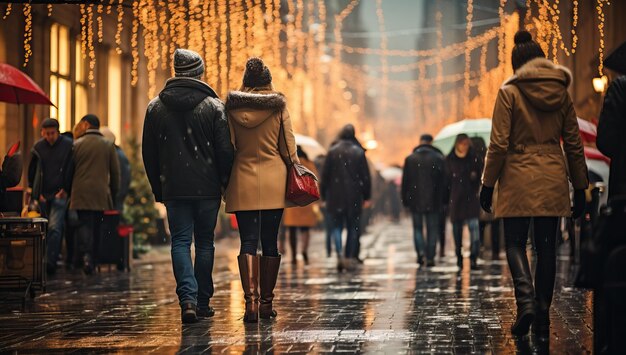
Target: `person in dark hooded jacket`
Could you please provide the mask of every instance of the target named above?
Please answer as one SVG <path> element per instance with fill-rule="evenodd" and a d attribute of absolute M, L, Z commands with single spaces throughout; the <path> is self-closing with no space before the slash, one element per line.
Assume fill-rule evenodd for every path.
<path fill-rule="evenodd" d="M 371 179 L 364 149 L 355 137 L 355 127 L 349 123 L 342 130 L 334 144 L 330 148 L 322 170 L 321 189 L 321 197 L 325 202 L 326 209 L 332 225 L 332 232 L 338 258 L 338 270 L 342 271 L 346 265 L 341 255 L 342 245 L 341 237 L 343 228 L 345 225 L 348 233 L 346 245 L 346 254 L 348 258 L 354 259 L 359 256 L 356 253 L 361 215 L 364 204 L 368 204 L 371 196 Z"/>
<path fill-rule="evenodd" d="M 426 255 L 426 266 L 434 266 L 436 243 L 439 239 L 441 213 L 443 206 L 448 203 L 448 187 L 447 183 L 448 177 L 445 158 L 438 149 L 432 146 L 433 137 L 429 134 L 424 134 L 420 139 L 420 145 L 414 149 L 413 153 L 406 158 L 403 169 L 401 193 L 403 205 L 411 210 L 414 232 L 413 236 L 419 264 L 424 265 Z M 426 249 L 425 247 L 423 230 L 425 218 L 426 222 Z"/>
<path fill-rule="evenodd" d="M 556 273 L 556 242 L 560 217 L 580 217 L 585 207 L 585 190 L 588 186 L 588 174 L 574 105 L 567 89 L 572 80 L 570 71 L 546 59 L 543 50 L 527 31 L 519 31 L 514 38 L 515 45 L 512 52 L 513 76 L 507 80 L 499 90 L 494 109 L 491 134 L 483 176 L 483 187 L 480 193 L 480 204 L 485 211 L 491 212 L 492 196 L 497 181 L 498 196 L 495 206 L 495 218 L 503 218 L 507 260 L 513 281 L 517 306 L 517 318 L 511 329 L 513 335 L 522 336 L 527 334 L 531 325 L 533 332 L 539 340 L 547 340 L 550 333 L 549 309 L 551 305 Z M 533 281 L 526 250 L 531 219 L 534 230 L 534 246 L 536 250 L 536 269 Z M 573 209 L 570 204 L 568 176 L 575 190 Z"/>
<path fill-rule="evenodd" d="M 597 146 L 600 151 L 611 159 L 609 189 L 609 199 L 618 196 L 626 196 L 626 140 L 623 138 L 626 137 L 626 75 L 622 75 L 614 80 L 609 87 L 604 102 L 598 125 Z"/>
<path fill-rule="evenodd" d="M 204 62 L 197 53 L 184 49 L 177 49 L 174 54 L 175 77 L 168 80 L 163 91 L 148 104 L 143 131 L 142 154 L 147 175 L 157 202 L 165 202 L 172 241 L 172 262 L 177 285 L 176 289 L 181 307 L 181 318 L 184 323 L 196 322 L 198 317 L 210 317 L 215 313 L 208 303 L 214 292 L 212 277 L 214 257 L 214 232 L 223 189 L 227 187 L 234 158 L 234 149 L 230 140 L 230 132 L 223 105 L 214 90 L 200 79 L 204 71 Z M 190 250 L 193 235 L 195 240 L 196 257 L 194 266 L 191 259 Z"/>

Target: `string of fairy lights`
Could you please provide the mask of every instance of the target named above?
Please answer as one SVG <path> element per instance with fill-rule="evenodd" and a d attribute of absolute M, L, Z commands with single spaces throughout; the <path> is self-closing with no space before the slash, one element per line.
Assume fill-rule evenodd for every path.
<path fill-rule="evenodd" d="M 159 74 L 171 68 L 170 60 L 176 48 L 185 47 L 198 51 L 206 60 L 205 78 L 221 93 L 239 86 L 246 59 L 251 56 L 261 56 L 272 69 L 276 86 L 302 104 L 302 109 L 294 115 L 308 128 L 316 130 L 318 117 L 336 117 L 338 112 L 348 112 L 342 120 L 357 121 L 361 119 L 367 91 L 362 88 L 375 81 L 381 89 L 379 111 L 384 112 L 392 102 L 387 99 L 393 88 L 408 89 L 416 106 L 427 105 L 423 114 L 432 114 L 452 120 L 461 116 L 483 115 L 494 98 L 493 92 L 511 72 L 509 60 L 518 15 L 505 13 L 506 0 L 499 0 L 498 9 L 499 25 L 478 33 L 474 27 L 474 0 L 467 0 L 465 34 L 465 41 L 444 44 L 442 26 L 444 15 L 438 4 L 435 16 L 435 47 L 426 49 L 403 49 L 389 48 L 382 0 L 376 0 L 375 13 L 380 34 L 379 47 L 358 47 L 344 43 L 342 32 L 345 20 L 360 6 L 360 0 L 351 0 L 334 14 L 328 14 L 325 1 L 279 0 L 206 1 L 202 0 L 138 0 L 129 5 L 122 0 L 104 0 L 98 3 L 80 3 L 80 55 L 87 62 L 89 86 L 95 87 L 96 47 L 103 43 L 105 17 L 115 20 L 114 47 L 116 53 L 123 54 L 124 39 L 129 39 L 129 51 L 132 58 L 130 76 L 132 86 L 137 85 L 141 65 L 147 74 L 147 96 L 156 95 Z M 526 0 L 527 8 L 525 24 L 534 31 L 534 37 L 550 58 L 556 62 L 560 52 L 568 56 L 576 53 L 578 42 L 579 0 L 571 1 L 572 17 L 568 24 L 567 37 L 562 30 L 563 15 L 559 9 L 560 0 Z M 598 34 L 599 74 L 603 75 L 602 61 L 605 49 L 605 12 L 610 0 L 595 0 Z M 24 66 L 28 65 L 32 55 L 32 5 L 25 3 L 21 7 L 24 18 Z M 371 55 L 379 57 L 380 66 L 364 64 L 352 65 L 342 62 L 346 55 Z M 463 73 L 444 73 L 444 63 L 463 56 Z M 488 69 L 487 59 L 491 41 L 497 41 L 497 64 Z M 1 17 L 5 19 L 14 12 L 15 4 L 7 3 Z M 392 80 L 389 75 L 411 73 L 406 80 Z M 472 63 L 472 54 L 479 50 L 478 67 Z M 48 16 L 52 16 L 55 5 L 49 4 L 45 7 Z M 308 95 L 313 95 L 312 104 L 307 101 Z"/>

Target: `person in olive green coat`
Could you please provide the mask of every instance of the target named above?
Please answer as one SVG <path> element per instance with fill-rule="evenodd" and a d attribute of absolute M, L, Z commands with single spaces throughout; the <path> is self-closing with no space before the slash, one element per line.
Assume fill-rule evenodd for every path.
<path fill-rule="evenodd" d="M 94 258 L 95 254 L 94 247 L 98 243 L 100 225 L 104 211 L 114 209 L 113 197 L 117 195 L 120 184 L 120 168 L 117 154 L 114 144 L 106 139 L 99 130 L 100 124 L 99 119 L 94 115 L 86 115 L 81 120 L 79 124 L 83 129 L 85 133 L 75 141 L 74 145 L 70 176 L 71 176 L 70 203 L 70 209 L 77 211 L 80 224 L 76 231 L 76 249 L 75 261 L 82 262 L 83 270 L 86 274 L 92 274 L 94 267 Z"/>
<path fill-rule="evenodd" d="M 556 269 L 556 239 L 560 217 L 579 217 L 584 209 L 585 199 L 584 191 L 588 185 L 587 169 L 574 106 L 567 89 L 572 81 L 571 73 L 566 69 L 547 60 L 541 48 L 525 30 L 515 34 L 515 45 L 512 55 L 512 62 L 515 73 L 499 90 L 494 110 L 490 143 L 487 154 L 480 200 L 483 209 L 490 213 L 493 188 L 498 182 L 498 197 L 495 210 L 495 218 L 503 218 L 507 259 L 514 283 L 517 306 L 517 319 L 510 330 L 515 335 L 525 335 L 533 322 L 533 333 L 543 340 L 549 336 L 549 309 L 552 299 Z M 531 218 L 533 222 L 537 263 L 534 284 L 526 254 L 526 247 Z M 575 190 L 574 210 L 570 206 L 568 177 Z"/>

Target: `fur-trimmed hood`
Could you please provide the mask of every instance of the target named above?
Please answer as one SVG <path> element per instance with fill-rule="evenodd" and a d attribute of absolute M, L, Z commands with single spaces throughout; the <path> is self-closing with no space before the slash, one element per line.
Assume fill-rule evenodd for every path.
<path fill-rule="evenodd" d="M 282 112 L 286 107 L 286 101 L 285 96 L 281 93 L 273 91 L 258 91 L 254 92 L 232 91 L 227 96 L 225 107 L 229 116 L 242 126 L 250 128 L 256 127 L 272 116 L 277 112 Z"/>
<path fill-rule="evenodd" d="M 536 58 L 531 60 L 518 69 L 515 74 L 505 81 L 504 85 L 515 85 L 520 91 L 529 101 L 531 105 L 542 111 L 555 111 L 561 109 L 567 100 L 568 94 L 567 89 L 572 81 L 572 73 L 566 68 L 556 64 L 549 60 L 544 58 Z"/>

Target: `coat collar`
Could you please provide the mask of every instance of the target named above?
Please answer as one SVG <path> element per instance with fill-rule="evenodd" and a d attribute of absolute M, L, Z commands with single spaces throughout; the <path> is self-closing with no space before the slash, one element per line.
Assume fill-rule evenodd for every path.
<path fill-rule="evenodd" d="M 244 92 L 245 91 L 233 91 L 228 94 L 226 101 L 226 110 L 234 110 L 246 108 L 247 109 L 262 110 L 281 111 L 285 109 L 286 105 L 286 100 L 283 94 L 278 92 L 270 91 Z"/>
<path fill-rule="evenodd" d="M 515 73 L 504 82 L 504 85 L 512 84 L 519 81 L 532 80 L 537 79 L 536 73 L 543 69 L 548 69 L 559 70 L 565 74 L 565 85 L 567 88 L 571 84 L 573 76 L 570 70 L 564 66 L 558 65 L 549 60 L 545 58 L 536 58 L 529 61 L 519 68 Z"/>

